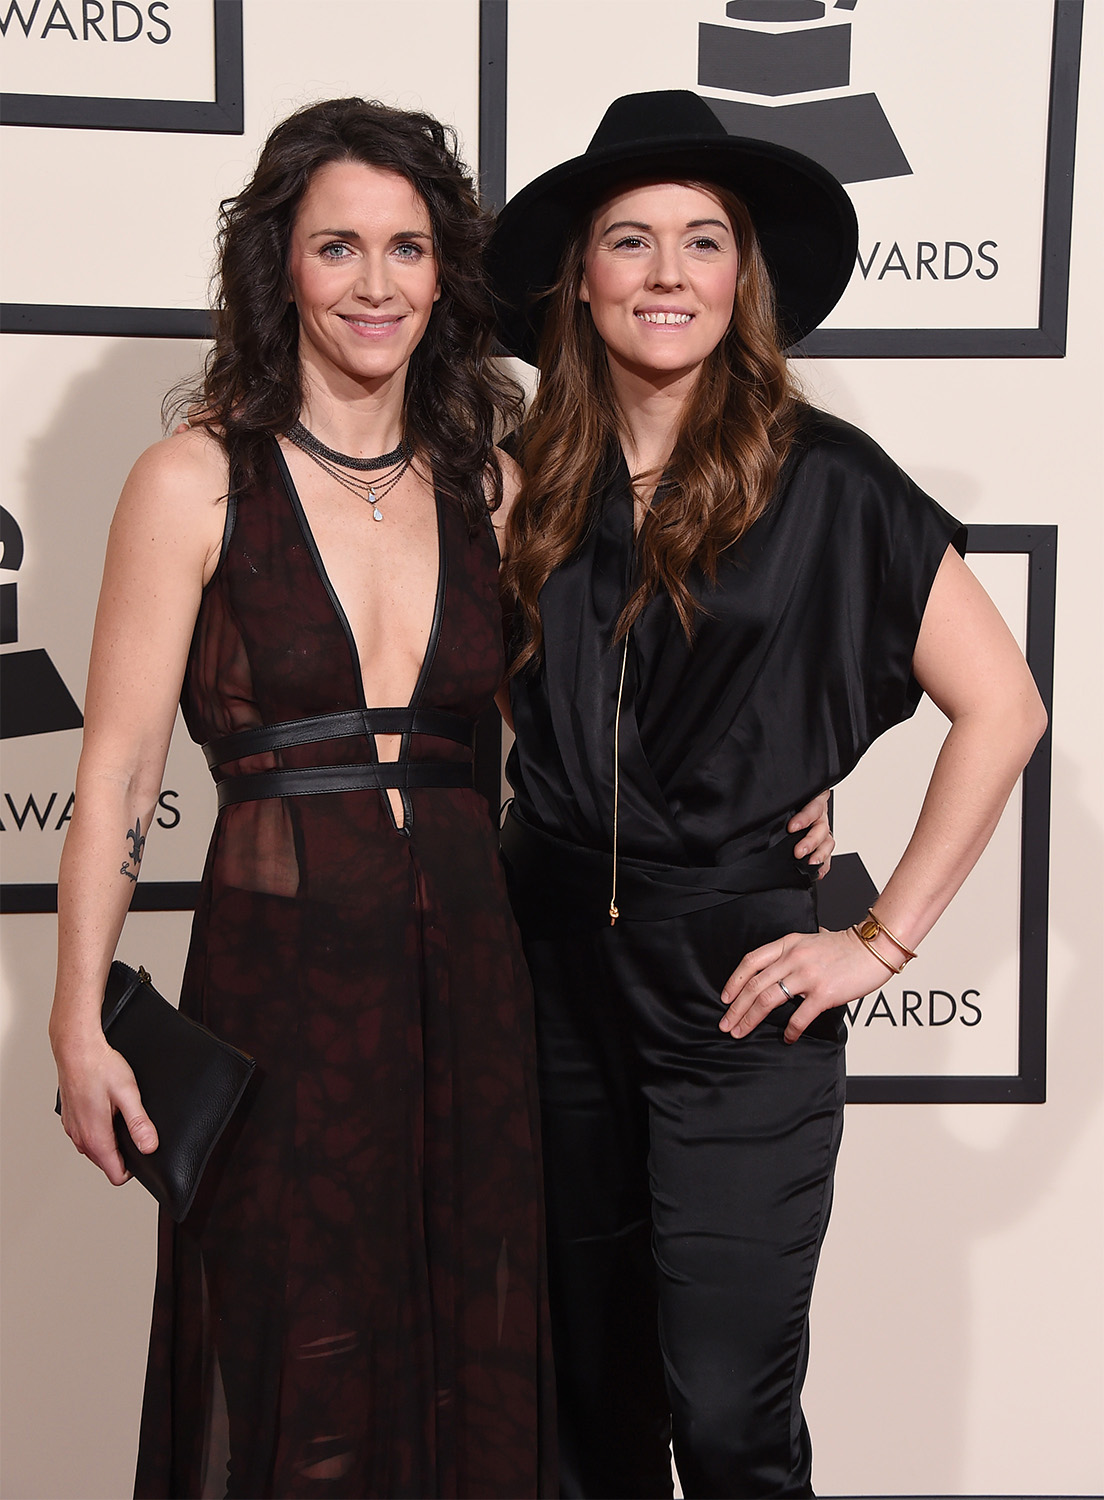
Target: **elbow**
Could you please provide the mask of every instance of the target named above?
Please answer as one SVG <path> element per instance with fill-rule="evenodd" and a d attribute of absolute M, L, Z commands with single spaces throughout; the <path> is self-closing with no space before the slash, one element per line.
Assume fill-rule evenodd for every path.
<path fill-rule="evenodd" d="M 1046 732 L 1049 724 L 1048 714 L 1040 696 L 1036 690 L 1029 724 L 1027 731 L 1029 738 L 1029 756 Z"/>
<path fill-rule="evenodd" d="M 1008 710 L 1002 717 L 1004 734 L 1010 750 L 1014 750 L 1021 769 L 1026 765 L 1048 727 L 1048 713 L 1032 680 L 1028 691 L 1013 705 L 1009 705 Z"/>
<path fill-rule="evenodd" d="M 118 804 L 129 815 L 134 808 L 144 811 L 154 807 L 161 792 L 161 778 L 157 768 L 147 762 L 90 762 L 83 754 L 77 768 L 76 785 L 76 806 L 91 804 Z"/>

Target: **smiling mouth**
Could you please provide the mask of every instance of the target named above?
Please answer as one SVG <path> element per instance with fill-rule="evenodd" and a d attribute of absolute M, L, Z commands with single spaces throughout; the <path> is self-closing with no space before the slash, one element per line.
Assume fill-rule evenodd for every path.
<path fill-rule="evenodd" d="M 685 326 L 691 322 L 694 315 L 689 313 L 681 312 L 636 312 L 635 317 L 646 323 L 656 326 Z"/>
<path fill-rule="evenodd" d="M 394 316 L 385 319 L 372 320 L 354 317 L 350 315 L 340 315 L 347 325 L 362 334 L 385 334 L 398 327 L 402 317 Z"/>

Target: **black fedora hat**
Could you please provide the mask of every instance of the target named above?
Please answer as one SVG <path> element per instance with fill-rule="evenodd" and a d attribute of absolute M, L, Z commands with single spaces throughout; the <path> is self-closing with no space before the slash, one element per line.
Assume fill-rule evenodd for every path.
<path fill-rule="evenodd" d="M 513 197 L 501 211 L 489 250 L 488 264 L 496 298 L 500 339 L 508 351 L 535 365 L 546 304 L 541 299 L 555 281 L 566 241 L 577 220 L 623 182 L 643 178 L 705 181 L 729 188 L 747 205 L 775 285 L 782 335 L 787 344 L 798 342 L 827 316 L 842 294 L 854 269 L 858 234 L 854 209 L 845 190 L 825 168 L 796 152 L 769 142 L 730 136 L 702 97 L 686 89 L 629 94 L 609 106 L 585 153 L 542 174 Z"/>

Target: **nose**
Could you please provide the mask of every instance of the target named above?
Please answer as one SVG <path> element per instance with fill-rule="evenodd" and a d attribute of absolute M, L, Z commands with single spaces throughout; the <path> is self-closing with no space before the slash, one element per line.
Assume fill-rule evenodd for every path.
<path fill-rule="evenodd" d="M 356 286 L 356 295 L 375 307 L 389 300 L 393 293 L 393 286 L 390 266 L 386 255 L 367 255 L 362 263 Z"/>
<path fill-rule="evenodd" d="M 683 286 L 683 269 L 677 244 L 660 242 L 657 246 L 649 266 L 648 284 L 650 288 L 657 290 L 673 290 Z"/>

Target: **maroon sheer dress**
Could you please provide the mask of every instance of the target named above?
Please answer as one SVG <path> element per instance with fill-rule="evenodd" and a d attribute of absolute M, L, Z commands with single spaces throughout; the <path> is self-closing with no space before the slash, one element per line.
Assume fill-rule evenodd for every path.
<path fill-rule="evenodd" d="M 215 764 L 221 808 L 207 860 L 180 1005 L 259 1060 L 255 1084 L 208 1170 L 194 1208 L 182 1226 L 163 1219 L 136 1488 L 138 1497 L 518 1497 L 554 1493 L 548 1454 L 538 1435 L 550 1386 L 530 989 L 505 893 L 494 824 L 470 780 L 470 724 L 489 704 L 503 671 L 495 541 L 488 526 L 472 537 L 458 507 L 438 494 L 439 576 L 432 632 L 409 710 L 389 719 L 365 704 L 355 645 L 276 445 L 260 481 L 231 502 L 222 560 L 202 599 L 181 698 L 189 730 Z M 372 733 L 404 728 L 399 766 L 380 769 Z M 399 828 L 373 778 L 402 786 L 406 825 Z"/>

